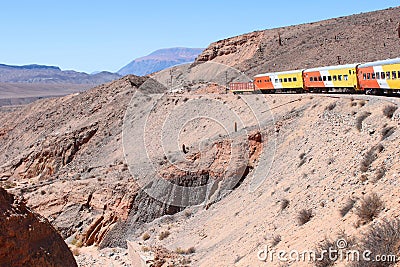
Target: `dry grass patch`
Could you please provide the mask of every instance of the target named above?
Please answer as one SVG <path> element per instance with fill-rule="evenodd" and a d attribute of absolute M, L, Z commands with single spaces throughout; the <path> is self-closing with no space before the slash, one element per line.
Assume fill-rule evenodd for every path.
<path fill-rule="evenodd" d="M 361 224 L 366 224 L 374 220 L 379 214 L 384 207 L 384 203 L 382 201 L 376 193 L 372 193 L 371 195 L 364 197 L 361 201 L 360 206 L 356 208 L 356 213 L 359 218 Z"/>
<path fill-rule="evenodd" d="M 390 119 L 392 118 L 395 112 L 398 108 L 397 106 L 392 105 L 388 105 L 383 108 L 383 112 L 384 116 L 385 116 Z"/>
<path fill-rule="evenodd" d="M 394 132 L 395 132 L 396 128 L 392 126 L 388 126 L 384 128 L 383 128 L 381 132 L 382 138 L 381 136 L 381 140 L 384 140 L 391 136 Z"/>
<path fill-rule="evenodd" d="M 349 211 L 355 206 L 353 205 L 357 202 L 353 199 L 349 198 L 346 202 L 344 206 L 340 209 L 340 214 L 342 217 L 346 216 Z"/>
<path fill-rule="evenodd" d="M 170 235 L 170 233 L 167 229 L 166 231 L 162 231 L 159 235 L 159 240 L 162 240 L 166 238 Z"/>
<path fill-rule="evenodd" d="M 365 119 L 371 115 L 371 113 L 369 112 L 363 112 L 363 113 L 359 115 L 356 119 L 356 121 L 355 125 L 357 129 L 357 130 L 361 131 L 362 129 L 362 123 Z"/>
<path fill-rule="evenodd" d="M 312 209 L 304 209 L 300 211 L 297 217 L 298 222 L 300 226 L 305 224 L 305 223 L 309 222 L 314 215 L 313 214 Z"/>

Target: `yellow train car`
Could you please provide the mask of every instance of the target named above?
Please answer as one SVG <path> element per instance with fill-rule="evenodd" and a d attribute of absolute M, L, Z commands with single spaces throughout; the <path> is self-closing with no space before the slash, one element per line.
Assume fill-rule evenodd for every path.
<path fill-rule="evenodd" d="M 261 74 L 254 76 L 254 82 L 255 90 L 259 90 L 263 93 L 274 93 L 277 91 L 286 92 L 290 91 L 303 92 L 303 70 L 293 70 L 295 71 L 290 71 L 271 73 Z"/>

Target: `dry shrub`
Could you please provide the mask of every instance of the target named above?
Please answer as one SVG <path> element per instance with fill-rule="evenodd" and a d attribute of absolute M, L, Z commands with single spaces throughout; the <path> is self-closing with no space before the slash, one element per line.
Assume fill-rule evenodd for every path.
<path fill-rule="evenodd" d="M 343 218 L 352 208 L 353 208 L 356 201 L 353 199 L 349 198 L 345 204 L 340 210 L 340 213 Z"/>
<path fill-rule="evenodd" d="M 391 119 L 393 117 L 394 113 L 398 108 L 397 106 L 389 105 L 388 105 L 383 108 L 383 113 L 387 118 Z"/>
<path fill-rule="evenodd" d="M 362 127 L 362 123 L 365 119 L 371 115 L 371 113 L 369 112 L 363 112 L 363 113 L 359 115 L 356 119 L 356 123 L 355 125 L 358 130 L 361 131 Z"/>
<path fill-rule="evenodd" d="M 376 193 L 374 193 L 370 195 L 365 197 L 361 200 L 360 206 L 357 208 L 356 213 L 360 220 L 360 223 L 365 224 L 370 222 L 374 220 L 379 214 L 383 208 L 384 204 Z"/>
<path fill-rule="evenodd" d="M 338 103 L 334 102 L 330 104 L 324 109 L 330 111 L 332 111 L 336 106 L 337 104 Z"/>
<path fill-rule="evenodd" d="M 167 229 L 166 231 L 162 231 L 159 235 L 159 240 L 162 240 L 166 238 L 170 235 L 170 233 Z"/>
<path fill-rule="evenodd" d="M 301 153 L 299 156 L 300 161 L 298 165 L 298 167 L 301 167 L 306 161 L 306 153 Z"/>
<path fill-rule="evenodd" d="M 272 247 L 274 247 L 280 243 L 281 241 L 282 240 L 280 235 L 277 235 L 273 237 L 271 244 Z"/>
<path fill-rule="evenodd" d="M 384 128 L 383 128 L 381 132 L 382 137 L 381 140 L 384 140 L 389 137 L 394 133 L 396 128 L 395 127 L 391 127 L 389 126 Z"/>
<path fill-rule="evenodd" d="M 147 232 L 146 232 L 142 235 L 142 239 L 145 241 L 149 239 L 150 239 L 150 234 Z"/>
<path fill-rule="evenodd" d="M 80 254 L 80 252 L 78 248 L 74 248 L 72 251 L 72 254 L 75 256 L 79 256 Z"/>
<path fill-rule="evenodd" d="M 371 227 L 371 228 L 363 237 L 358 248 L 356 248 L 360 251 L 365 251 L 369 250 L 371 253 L 370 258 L 374 260 L 376 256 L 389 255 L 393 255 L 398 259 L 400 255 L 399 251 L 400 237 L 400 219 L 394 219 L 396 220 L 388 221 L 386 220 L 378 224 Z M 392 266 L 396 263 L 395 259 L 388 260 L 383 262 L 369 261 L 365 261 L 361 256 L 361 261 L 355 263 L 353 266 L 358 267 L 379 267 Z"/>
<path fill-rule="evenodd" d="M 366 101 L 365 100 L 361 100 L 359 103 L 360 107 L 362 107 L 366 105 Z"/>
<path fill-rule="evenodd" d="M 177 248 L 176 248 L 175 252 L 178 253 L 176 254 L 187 255 L 195 253 L 195 248 L 193 247 L 191 247 L 187 249 L 186 250 L 179 247 Z"/>
<path fill-rule="evenodd" d="M 376 182 L 383 178 L 385 176 L 387 169 L 383 166 L 379 167 L 375 172 L 375 176 L 376 174 L 374 182 Z"/>
<path fill-rule="evenodd" d="M 304 209 L 299 212 L 297 219 L 300 226 L 305 224 L 306 223 L 310 221 L 313 216 L 313 214 L 312 209 Z"/>
<path fill-rule="evenodd" d="M 363 159 L 360 164 L 360 171 L 362 172 L 367 172 L 370 166 L 378 157 L 377 153 L 383 152 L 384 148 L 382 144 L 378 144 L 374 146 L 365 154 Z"/>
<path fill-rule="evenodd" d="M 315 262 L 315 266 L 318 267 L 323 267 L 334 266 L 336 261 L 338 261 L 340 257 L 334 258 L 336 257 L 329 257 L 329 255 L 327 252 L 336 250 L 337 251 L 341 251 L 346 252 L 347 250 L 351 250 L 355 245 L 355 240 L 343 232 L 341 232 L 336 238 L 335 240 L 332 240 L 327 237 L 325 237 L 323 241 L 320 242 L 315 250 L 316 252 L 316 258 L 319 260 Z M 344 248 L 338 246 L 338 240 L 343 240 L 345 241 L 347 246 Z"/>
<path fill-rule="evenodd" d="M 282 199 L 281 202 L 281 211 L 285 210 L 289 205 L 289 203 L 290 203 L 288 199 Z"/>

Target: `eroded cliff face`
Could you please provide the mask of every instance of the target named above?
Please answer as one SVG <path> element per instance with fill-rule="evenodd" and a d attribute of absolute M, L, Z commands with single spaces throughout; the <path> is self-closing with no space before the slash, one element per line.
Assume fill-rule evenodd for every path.
<path fill-rule="evenodd" d="M 74 257 L 66 244 L 62 238 L 46 219 L 28 209 L 23 201 L 19 200 L 2 188 L 0 188 L 0 266 L 77 266 Z"/>

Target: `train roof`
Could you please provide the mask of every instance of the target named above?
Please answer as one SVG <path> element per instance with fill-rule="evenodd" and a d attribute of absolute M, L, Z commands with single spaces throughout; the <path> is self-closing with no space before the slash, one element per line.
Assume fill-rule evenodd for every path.
<path fill-rule="evenodd" d="M 320 67 L 308 69 L 304 70 L 304 72 L 324 71 L 331 70 L 345 69 L 352 68 L 356 68 L 359 64 L 360 63 L 356 63 L 354 64 L 338 65 L 332 66 Z"/>
<path fill-rule="evenodd" d="M 400 58 L 396 58 L 394 59 L 389 59 L 377 61 L 365 63 L 358 66 L 361 68 L 364 67 L 378 66 L 383 65 L 397 64 L 400 64 Z"/>
<path fill-rule="evenodd" d="M 275 72 L 260 74 L 259 74 L 253 77 L 256 77 L 254 78 L 261 77 L 275 75 L 291 74 L 298 73 L 302 73 L 303 71 L 303 69 L 299 70 L 293 70 L 289 71 Z"/>

